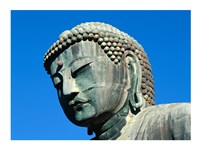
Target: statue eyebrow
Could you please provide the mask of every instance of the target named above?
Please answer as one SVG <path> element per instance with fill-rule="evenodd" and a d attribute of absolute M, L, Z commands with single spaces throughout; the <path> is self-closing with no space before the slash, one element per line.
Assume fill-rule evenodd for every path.
<path fill-rule="evenodd" d="M 94 60 L 93 57 L 79 57 L 81 58 L 77 58 L 70 62 L 68 66 L 69 67 L 71 68 L 72 72 L 75 72 L 73 71 L 88 63 L 94 62 L 92 61 Z"/>
<path fill-rule="evenodd" d="M 83 57 L 79 57 L 74 59 L 70 62 L 68 66 L 71 66 L 78 61 L 82 61 L 85 60 L 85 59 L 90 61 L 93 60 L 93 57 L 90 57 L 87 56 Z"/>

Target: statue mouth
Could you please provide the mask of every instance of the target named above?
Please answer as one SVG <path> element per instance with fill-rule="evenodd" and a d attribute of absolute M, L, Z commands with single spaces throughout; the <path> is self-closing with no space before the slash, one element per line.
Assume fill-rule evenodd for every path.
<path fill-rule="evenodd" d="M 73 100 L 68 103 L 70 107 L 72 107 L 74 110 L 81 111 L 84 104 L 89 103 L 87 100 L 77 99 L 75 99 Z"/>

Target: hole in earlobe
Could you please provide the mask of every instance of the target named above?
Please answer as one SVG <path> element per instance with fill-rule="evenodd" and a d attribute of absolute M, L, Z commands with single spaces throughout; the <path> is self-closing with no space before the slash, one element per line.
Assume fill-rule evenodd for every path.
<path fill-rule="evenodd" d="M 131 113 L 135 115 L 139 113 L 140 112 L 140 108 L 137 108 L 133 107 L 129 99 L 129 104 L 131 112 Z"/>
<path fill-rule="evenodd" d="M 132 68 L 131 67 L 131 65 L 129 64 L 127 64 L 128 69 Z"/>

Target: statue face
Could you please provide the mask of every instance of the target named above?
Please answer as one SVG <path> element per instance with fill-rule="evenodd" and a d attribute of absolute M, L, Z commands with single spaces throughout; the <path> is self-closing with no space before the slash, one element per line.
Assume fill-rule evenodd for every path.
<path fill-rule="evenodd" d="M 70 121 L 77 125 L 82 126 L 89 126 L 104 121 L 110 117 L 120 109 L 124 104 L 127 97 L 127 73 L 125 65 L 122 60 L 121 64 L 115 65 L 105 54 L 101 48 L 97 43 L 88 41 L 82 41 L 75 44 L 70 47 L 58 56 L 53 62 L 50 67 L 51 77 L 55 87 L 57 90 L 60 103 L 66 115 Z"/>

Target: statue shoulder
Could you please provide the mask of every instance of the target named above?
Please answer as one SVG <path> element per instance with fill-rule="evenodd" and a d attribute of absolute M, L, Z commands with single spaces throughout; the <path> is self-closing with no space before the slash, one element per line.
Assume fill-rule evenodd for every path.
<path fill-rule="evenodd" d="M 191 106 L 190 103 L 173 103 L 171 104 L 162 104 L 158 105 L 150 106 L 142 110 L 138 115 L 138 117 L 141 116 L 146 116 L 147 113 L 148 115 L 148 117 L 158 116 L 162 117 L 160 116 L 166 116 L 166 115 L 170 117 L 167 119 L 174 119 L 172 118 L 176 119 L 181 117 L 181 116 L 185 117 L 186 116 L 190 116 L 191 112 L 190 110 Z"/>
<path fill-rule="evenodd" d="M 169 118 L 168 122 L 170 126 L 171 134 L 172 132 L 173 139 L 178 140 L 190 140 L 191 138 L 191 107 L 190 103 L 181 103 L 179 104 L 171 104 L 170 108 L 172 108 L 168 110 L 172 110 L 169 113 Z"/>
<path fill-rule="evenodd" d="M 138 132 L 133 134 L 137 136 L 132 136 L 132 139 L 136 139 L 140 140 L 144 139 L 151 140 L 185 140 L 190 139 L 191 115 L 190 108 L 190 104 L 188 103 L 177 103 L 175 104 L 166 104 L 151 106 L 144 109 L 134 118 L 132 119 L 134 124 L 134 129 Z"/>

